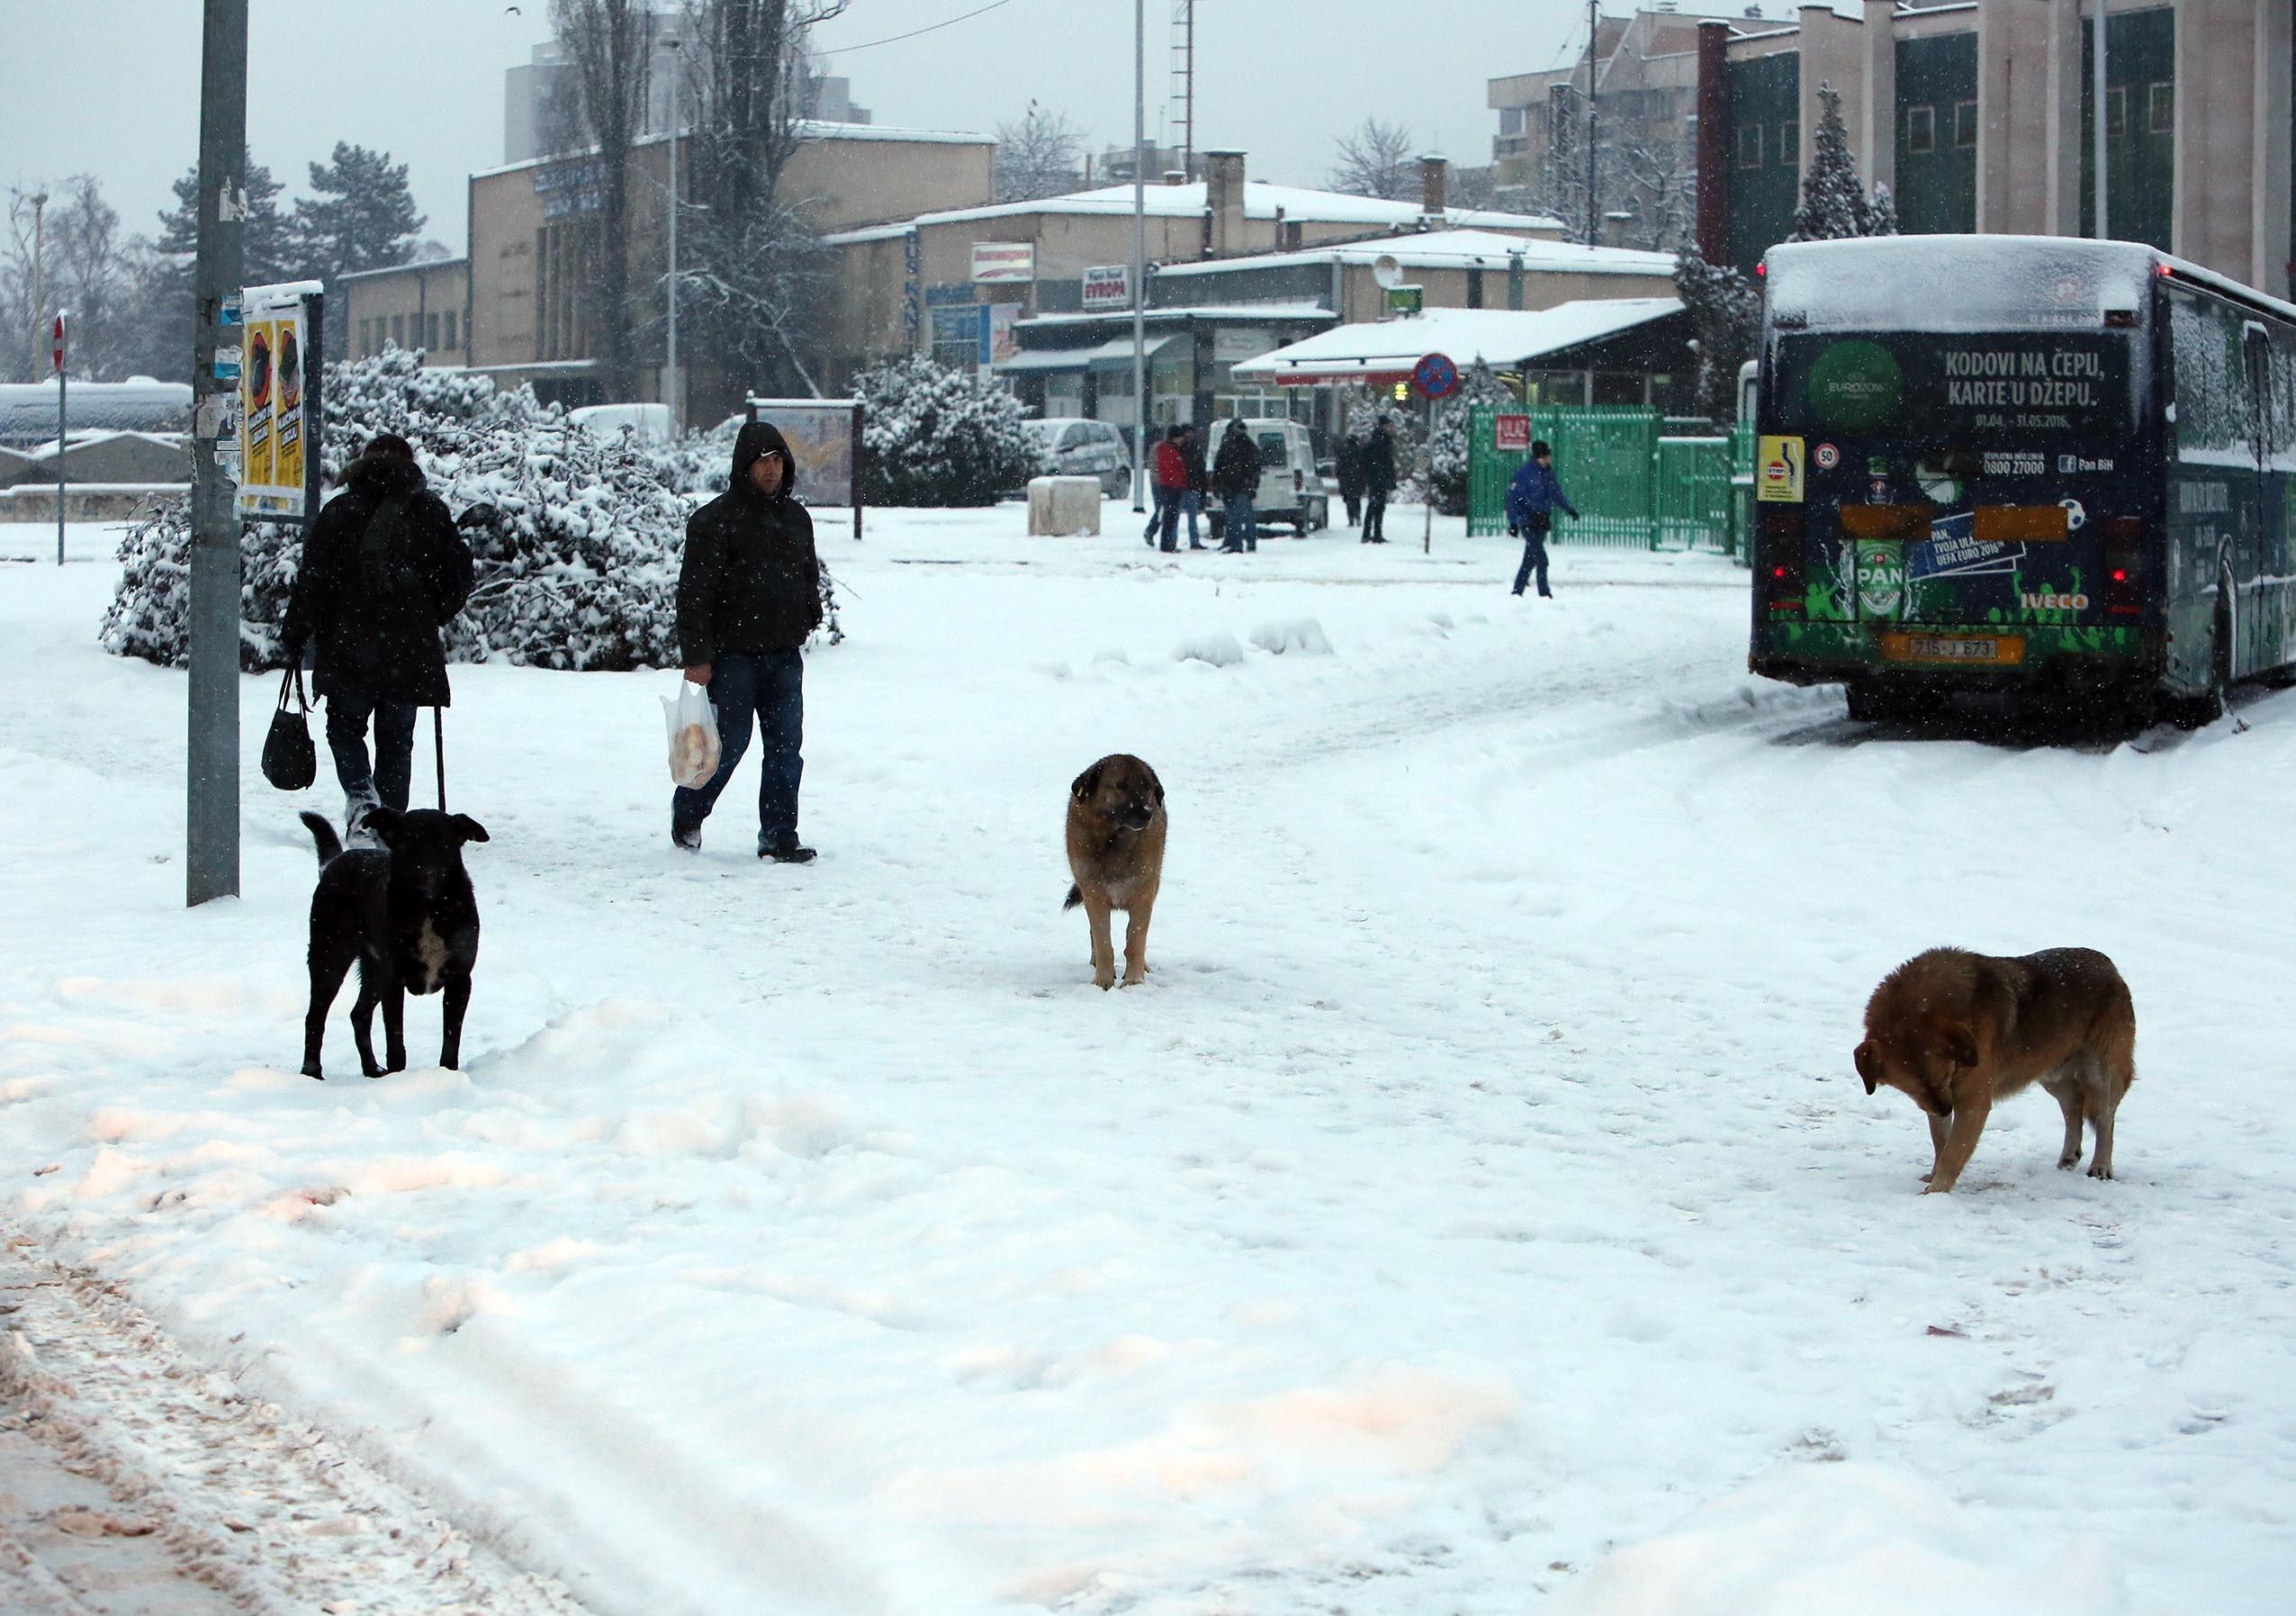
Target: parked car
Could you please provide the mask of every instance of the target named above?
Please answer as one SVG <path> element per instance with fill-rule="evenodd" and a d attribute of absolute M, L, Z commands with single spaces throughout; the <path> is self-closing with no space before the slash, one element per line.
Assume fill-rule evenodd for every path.
<path fill-rule="evenodd" d="M 673 438 L 673 421 L 670 405 L 659 402 L 632 402 L 593 405 L 568 411 L 567 421 L 611 442 L 625 429 L 630 429 L 634 441 L 643 444 L 666 444 Z"/>
<path fill-rule="evenodd" d="M 1098 476 L 1106 497 L 1123 498 L 1130 490 L 1130 469 L 1126 441 L 1114 424 L 1082 418 L 1048 418 L 1023 422 L 1030 435 L 1037 440 L 1047 474 Z"/>
<path fill-rule="evenodd" d="M 1306 424 L 1279 418 L 1251 420 L 1247 425 L 1262 460 L 1262 473 L 1255 506 L 1256 522 L 1262 526 L 1288 522 L 1299 536 L 1328 528 L 1329 494 L 1316 456 L 1312 435 Z M 1213 537 L 1221 537 L 1225 516 L 1214 501 L 1210 502 Z M 1211 440 L 1215 448 L 1228 429 L 1226 420 L 1213 422 Z"/>

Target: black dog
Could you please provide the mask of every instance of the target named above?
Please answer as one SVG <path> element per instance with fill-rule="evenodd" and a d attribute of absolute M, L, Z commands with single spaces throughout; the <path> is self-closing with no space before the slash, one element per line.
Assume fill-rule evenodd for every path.
<path fill-rule="evenodd" d="M 364 1072 L 370 1079 L 406 1068 L 402 996 L 445 991 L 442 1067 L 455 1069 L 479 943 L 480 923 L 474 895 L 462 860 L 464 844 L 490 840 L 484 828 L 470 817 L 425 809 L 401 813 L 375 807 L 361 821 L 384 848 L 344 850 L 330 823 L 312 812 L 300 816 L 315 838 L 321 872 L 311 911 L 309 964 L 311 993 L 305 1025 L 304 1075 L 320 1079 L 324 1017 L 353 961 L 360 967 L 360 989 L 350 1016 Z M 376 1064 L 370 1034 L 376 1004 L 383 1006 L 388 1066 Z"/>

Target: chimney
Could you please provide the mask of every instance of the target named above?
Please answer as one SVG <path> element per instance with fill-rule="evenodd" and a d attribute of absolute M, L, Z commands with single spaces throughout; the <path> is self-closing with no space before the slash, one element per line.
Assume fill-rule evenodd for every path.
<path fill-rule="evenodd" d="M 1184 170 L 1168 169 L 1163 172 L 1162 182 L 1166 186 L 1179 186 L 1187 184 L 1187 176 Z"/>
<path fill-rule="evenodd" d="M 1423 191 L 1422 212 L 1432 218 L 1441 218 L 1446 212 L 1447 160 L 1444 156 L 1429 154 L 1419 157 Z"/>
<path fill-rule="evenodd" d="M 1606 212 L 1602 217 L 1601 245 L 1611 248 L 1625 248 L 1627 230 L 1634 217 L 1631 212 L 1621 211 Z"/>
<path fill-rule="evenodd" d="M 1247 250 L 1245 203 L 1246 156 L 1242 150 L 1207 150 L 1202 153 L 1207 190 L 1207 213 L 1211 231 L 1211 248 L 1213 257 L 1239 254 Z"/>

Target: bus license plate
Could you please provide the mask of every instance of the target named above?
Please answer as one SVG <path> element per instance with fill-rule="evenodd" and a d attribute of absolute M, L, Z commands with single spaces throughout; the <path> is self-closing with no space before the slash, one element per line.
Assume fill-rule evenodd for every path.
<path fill-rule="evenodd" d="M 1978 636 L 1891 633 L 1882 636 L 1882 653 L 1886 661 L 1986 666 L 2012 666 L 2022 664 L 2024 643 L 2021 636 Z"/>

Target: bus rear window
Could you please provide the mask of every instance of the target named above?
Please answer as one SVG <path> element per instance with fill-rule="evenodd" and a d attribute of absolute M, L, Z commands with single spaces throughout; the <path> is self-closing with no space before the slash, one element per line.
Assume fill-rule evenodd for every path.
<path fill-rule="evenodd" d="M 2133 421 L 2129 337 L 2119 333 L 2050 332 L 1787 335 L 1776 339 L 1773 431 L 1850 437 L 1996 438 L 2003 435 L 2084 436 L 2120 432 Z"/>

